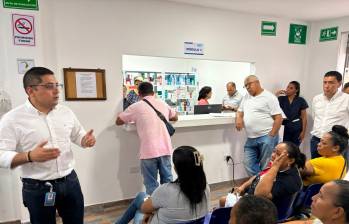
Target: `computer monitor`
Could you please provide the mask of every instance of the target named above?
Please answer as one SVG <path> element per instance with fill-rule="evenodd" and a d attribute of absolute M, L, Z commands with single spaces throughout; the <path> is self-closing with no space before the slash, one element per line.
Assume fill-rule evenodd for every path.
<path fill-rule="evenodd" d="M 194 108 L 194 114 L 202 114 L 217 113 L 221 113 L 222 109 L 222 104 L 209 104 L 207 105 L 195 105 Z"/>

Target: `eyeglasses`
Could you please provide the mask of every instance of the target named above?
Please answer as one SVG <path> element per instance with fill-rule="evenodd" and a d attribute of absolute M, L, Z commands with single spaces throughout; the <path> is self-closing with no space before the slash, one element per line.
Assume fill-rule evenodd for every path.
<path fill-rule="evenodd" d="M 256 79 L 255 81 L 247 82 L 249 83 L 244 84 L 244 88 L 248 88 L 252 83 L 256 82 Z"/>
<path fill-rule="evenodd" d="M 30 85 L 30 87 L 38 86 L 42 86 L 46 88 L 47 90 L 51 90 L 56 89 L 63 88 L 63 84 L 57 83 L 48 83 L 44 84 L 40 84 L 34 85 Z"/>

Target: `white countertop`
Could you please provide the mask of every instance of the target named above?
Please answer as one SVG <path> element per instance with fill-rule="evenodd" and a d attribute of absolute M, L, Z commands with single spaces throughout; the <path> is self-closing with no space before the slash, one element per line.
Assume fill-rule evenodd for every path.
<path fill-rule="evenodd" d="M 211 113 L 213 114 L 209 114 L 187 115 L 181 115 L 178 117 L 178 121 L 174 122 L 171 122 L 175 128 L 189 127 L 202 126 L 215 125 L 234 124 L 235 122 L 235 113 Z M 126 131 L 131 131 L 136 130 L 134 122 L 130 124 L 127 124 L 123 126 Z"/>

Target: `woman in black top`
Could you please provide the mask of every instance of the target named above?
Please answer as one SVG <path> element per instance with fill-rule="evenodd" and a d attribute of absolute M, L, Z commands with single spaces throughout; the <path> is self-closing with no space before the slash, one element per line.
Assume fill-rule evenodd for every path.
<path fill-rule="evenodd" d="M 277 91 L 276 95 L 278 96 L 279 104 L 286 116 L 283 122 L 284 128 L 284 132 L 283 141 L 290 141 L 294 143 L 299 146 L 303 140 L 305 134 L 307 123 L 307 119 L 306 110 L 308 107 L 308 105 L 304 98 L 299 96 L 300 92 L 300 86 L 299 82 L 295 81 L 291 81 L 287 86 L 286 90 L 281 90 Z M 279 96 L 283 94 L 285 96 Z"/>
<path fill-rule="evenodd" d="M 298 170 L 298 168 L 304 168 L 306 159 L 305 155 L 299 151 L 298 146 L 291 142 L 282 142 L 276 146 L 269 164 L 267 168 L 262 171 L 257 175 L 252 177 L 240 186 L 234 189 L 234 193 L 241 195 L 248 194 L 253 194 L 257 196 L 262 196 L 270 199 L 276 204 L 283 200 L 286 200 L 291 197 L 302 188 L 302 180 Z M 226 197 L 222 197 L 219 202 L 221 207 L 224 207 L 226 203 Z"/>

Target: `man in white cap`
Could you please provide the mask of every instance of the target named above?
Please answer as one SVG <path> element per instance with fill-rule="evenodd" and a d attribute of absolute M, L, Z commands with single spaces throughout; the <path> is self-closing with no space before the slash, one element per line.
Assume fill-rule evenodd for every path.
<path fill-rule="evenodd" d="M 141 82 L 143 82 L 143 80 L 142 76 L 138 76 L 134 78 L 134 84 L 135 88 L 128 93 L 126 99 L 125 103 L 124 108 L 125 109 L 132 104 L 138 102 L 140 99 L 140 97 L 138 93 L 138 87 Z"/>

